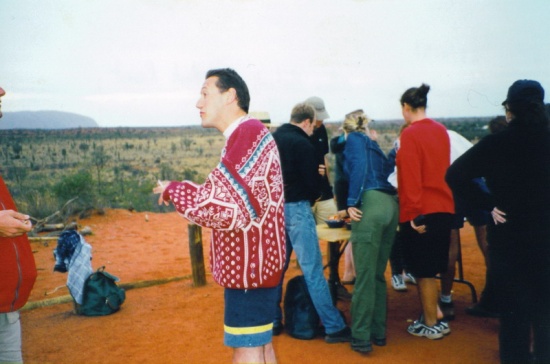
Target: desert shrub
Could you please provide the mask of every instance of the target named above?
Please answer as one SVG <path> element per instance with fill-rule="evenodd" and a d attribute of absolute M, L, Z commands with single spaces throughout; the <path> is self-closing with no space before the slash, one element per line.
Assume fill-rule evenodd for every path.
<path fill-rule="evenodd" d="M 59 203 L 63 204 L 68 201 L 78 196 L 78 201 L 75 201 L 76 209 L 81 210 L 77 207 L 84 209 L 94 205 L 94 200 L 98 197 L 94 194 L 92 174 L 87 170 L 80 170 L 73 174 L 66 175 L 58 182 L 53 187 L 54 194 L 57 198 Z"/>
<path fill-rule="evenodd" d="M 201 182 L 198 179 L 198 173 L 196 170 L 188 168 L 185 168 L 183 172 L 183 176 L 182 180 L 189 180 L 197 183 Z"/>
<path fill-rule="evenodd" d="M 60 207 L 57 197 L 52 194 L 51 189 L 43 187 L 41 188 L 27 190 L 24 195 L 19 196 L 18 201 L 18 209 L 36 219 L 40 220 L 53 215 L 55 212 L 59 211 Z M 51 223 L 62 222 L 63 218 L 60 214 L 55 221 L 55 219 L 49 222 Z M 33 224 L 37 222 L 34 220 Z"/>
<path fill-rule="evenodd" d="M 120 189 L 114 184 L 106 184 L 103 189 L 103 193 L 100 199 L 100 205 L 107 207 L 129 209 L 139 211 L 155 211 L 159 212 L 174 211 L 173 207 L 159 207 L 157 203 L 158 199 L 158 195 L 154 195 L 152 191 L 156 184 L 156 181 L 151 178 L 143 180 L 137 179 L 132 179 L 125 181 L 124 194 L 120 194 Z"/>

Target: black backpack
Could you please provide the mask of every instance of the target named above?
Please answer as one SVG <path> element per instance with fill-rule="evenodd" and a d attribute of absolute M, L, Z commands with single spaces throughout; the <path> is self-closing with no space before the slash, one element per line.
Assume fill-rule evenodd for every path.
<path fill-rule="evenodd" d="M 80 305 L 75 302 L 75 309 L 77 314 L 87 316 L 99 316 L 108 315 L 117 312 L 122 304 L 125 300 L 125 290 L 117 286 L 116 282 L 118 278 L 104 271 L 104 267 L 101 267 L 87 278 L 84 284 L 83 297 L 83 303 Z"/>
<path fill-rule="evenodd" d="M 289 280 L 287 284 L 284 300 L 284 305 L 285 327 L 289 335 L 297 339 L 308 340 L 315 338 L 320 333 L 320 318 L 313 304 L 303 275 L 299 275 Z"/>

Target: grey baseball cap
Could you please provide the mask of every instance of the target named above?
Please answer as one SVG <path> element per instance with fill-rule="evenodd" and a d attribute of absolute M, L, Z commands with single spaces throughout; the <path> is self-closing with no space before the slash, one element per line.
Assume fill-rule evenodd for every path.
<path fill-rule="evenodd" d="M 324 120 L 329 118 L 330 117 L 325 108 L 324 102 L 320 97 L 314 96 L 313 97 L 309 97 L 305 102 L 312 105 L 315 108 L 316 112 L 316 119 L 319 120 Z"/>

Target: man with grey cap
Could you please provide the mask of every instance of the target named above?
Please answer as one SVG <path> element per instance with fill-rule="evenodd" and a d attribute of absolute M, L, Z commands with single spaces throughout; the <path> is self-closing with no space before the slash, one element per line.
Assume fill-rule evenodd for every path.
<path fill-rule="evenodd" d="M 493 223 L 487 225 L 490 272 L 494 278 L 494 292 L 500 315 L 499 343 L 501 363 L 550 363 L 550 260 L 550 142 L 549 119 L 544 106 L 544 90 L 539 82 L 531 80 L 518 80 L 511 85 L 504 104 L 508 126 L 505 130 L 486 136 L 461 156 L 449 167 L 446 177 L 447 182 L 456 195 L 469 201 L 477 207 L 491 212 Z M 479 177 L 485 178 L 489 192 L 481 190 L 472 180 Z"/>
<path fill-rule="evenodd" d="M 316 112 L 316 120 L 313 133 L 310 138 L 315 148 L 317 161 L 319 166 L 320 182 L 320 197 L 312 207 L 315 218 L 317 224 L 321 224 L 330 217 L 337 214 L 337 209 L 333 193 L 332 187 L 329 180 L 328 165 L 326 156 L 329 152 L 329 143 L 327 131 L 323 122 L 330 117 L 325 107 L 324 102 L 320 97 L 314 96 L 307 99 L 305 102 L 313 106 Z"/>
<path fill-rule="evenodd" d="M 312 210 L 315 218 L 316 224 L 324 224 L 324 221 L 339 213 L 329 178 L 329 165 L 326 156 L 330 151 L 328 134 L 323 121 L 330 117 L 326 110 L 324 102 L 320 97 L 313 96 L 304 101 L 314 107 L 316 112 L 316 119 L 313 134 L 309 137 L 315 148 L 317 161 L 319 167 L 320 183 L 319 181 L 320 193 L 320 198 L 312 205 Z M 345 250 L 345 257 L 346 261 L 343 279 L 343 284 L 354 282 L 355 272 L 353 266 L 353 261 L 352 248 L 351 244 L 347 244 Z M 349 293 L 339 285 L 338 293 L 342 298 L 346 299 L 350 298 Z"/>

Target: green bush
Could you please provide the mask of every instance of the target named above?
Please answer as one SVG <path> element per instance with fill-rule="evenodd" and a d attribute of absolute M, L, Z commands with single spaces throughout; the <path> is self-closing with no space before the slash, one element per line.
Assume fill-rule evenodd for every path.
<path fill-rule="evenodd" d="M 53 191 L 59 202 L 62 206 L 66 202 L 78 196 L 78 201 L 75 201 L 75 205 L 81 207 L 82 209 L 86 209 L 94 205 L 94 202 L 97 198 L 94 193 L 94 185 L 91 172 L 85 170 L 81 170 L 75 173 L 67 175 L 61 178 L 62 179 L 53 186 Z"/>

